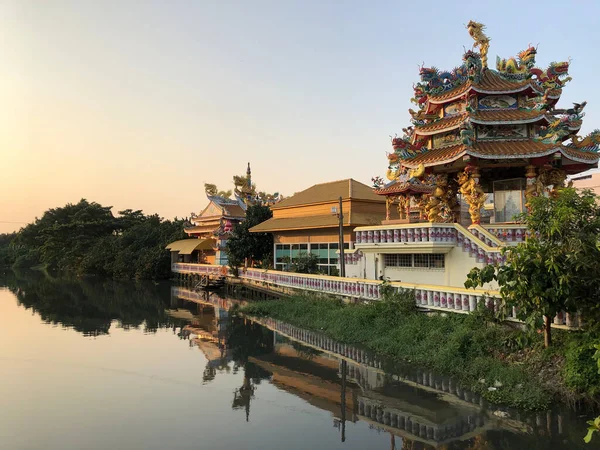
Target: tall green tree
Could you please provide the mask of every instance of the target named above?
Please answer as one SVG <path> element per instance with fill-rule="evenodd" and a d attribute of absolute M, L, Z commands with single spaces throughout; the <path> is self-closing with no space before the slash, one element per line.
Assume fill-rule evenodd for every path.
<path fill-rule="evenodd" d="M 235 225 L 229 238 L 226 245 L 229 261 L 231 267 L 239 267 L 243 265 L 245 260 L 248 260 L 249 264 L 253 265 L 257 262 L 261 262 L 266 260 L 272 256 L 273 242 L 273 238 L 271 233 L 251 233 L 249 229 L 267 220 L 272 217 L 272 212 L 268 206 L 258 205 L 248 206 L 246 213 L 246 217 L 244 221 Z"/>
<path fill-rule="evenodd" d="M 504 308 L 516 308 L 518 318 L 540 327 L 544 324 L 545 346 L 551 345 L 551 322 L 559 312 L 581 312 L 589 326 L 597 323 L 600 299 L 600 199 L 590 191 L 579 192 L 571 188 L 567 188 L 550 197 L 537 197 L 530 200 L 530 212 L 519 217 L 526 224 L 530 235 L 525 242 L 504 250 L 505 264 L 500 266 L 487 266 L 482 269 L 474 268 L 469 274 L 464 286 L 473 288 L 495 280 L 499 286 Z"/>
<path fill-rule="evenodd" d="M 114 217 L 110 208 L 82 199 L 80 202 L 49 210 L 39 219 L 21 229 L 7 247 L 15 267 L 30 267 L 42 265 L 51 270 L 57 270 L 77 275 L 93 274 L 118 278 L 132 278 L 151 279 L 168 278 L 170 274 L 170 254 L 164 247 L 170 242 L 185 238 L 182 220 L 167 221 L 156 215 L 144 215 L 141 210 L 127 209 L 119 212 L 119 216 Z M 0 258 L 4 259 L 2 249 L 6 247 L 0 239 Z"/>
<path fill-rule="evenodd" d="M 13 242 L 17 235 L 17 233 L 2 233 L 0 236 L 0 268 L 4 267 L 8 267 L 12 266 L 15 260 L 16 255 L 14 246 Z"/>

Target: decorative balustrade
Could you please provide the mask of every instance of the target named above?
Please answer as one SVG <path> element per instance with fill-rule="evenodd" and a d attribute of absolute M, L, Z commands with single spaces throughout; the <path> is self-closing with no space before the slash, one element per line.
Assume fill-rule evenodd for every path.
<path fill-rule="evenodd" d="M 315 274 L 304 274 L 250 268 L 240 271 L 239 278 L 277 287 L 302 290 L 366 300 L 380 300 L 382 296 L 382 281 L 351 278 L 344 278 Z M 415 294 L 415 301 L 418 306 L 427 309 L 466 314 L 475 310 L 480 302 L 487 301 L 486 305 L 491 311 L 500 309 L 499 291 L 476 289 L 470 289 L 448 286 L 415 284 L 402 282 L 389 282 L 390 287 L 398 292 L 402 290 L 413 290 Z M 223 275 L 223 266 L 181 263 L 174 263 L 171 270 L 176 273 Z M 571 328 L 580 326 L 581 322 L 579 315 L 560 313 L 554 320 L 553 325 L 558 326 L 565 326 Z M 507 315 L 507 319 L 516 321 L 516 310 L 512 309 Z M 458 230 L 458 236 L 470 235 L 469 231 L 462 227 Z M 467 237 L 463 241 L 463 248 L 466 252 L 467 246 Z M 498 249 L 493 250 L 485 246 L 499 255 Z"/>
<path fill-rule="evenodd" d="M 359 227 L 355 229 L 355 247 L 359 249 L 373 245 L 379 245 L 383 251 L 387 246 L 392 247 L 393 244 L 411 244 L 421 246 L 427 243 L 434 246 L 439 245 L 445 247 L 454 245 L 459 247 L 473 257 L 480 263 L 492 264 L 504 262 L 497 240 L 485 231 L 475 228 L 471 231 L 456 223 L 446 224 L 436 224 L 423 223 L 419 224 L 408 224 L 370 227 Z"/>
<path fill-rule="evenodd" d="M 382 295 L 381 291 L 382 281 L 333 277 L 322 275 L 311 275 L 253 269 L 248 269 L 240 274 L 240 278 L 272 284 L 282 287 L 286 287 L 370 300 L 376 300 L 381 299 Z M 414 290 L 416 302 L 419 306 L 456 312 L 467 313 L 477 308 L 477 302 L 482 300 L 486 295 L 496 295 L 496 291 L 470 290 L 462 288 L 446 286 L 420 285 L 401 282 L 390 282 L 390 286 L 397 291 L 406 289 Z"/>
<path fill-rule="evenodd" d="M 380 289 L 381 285 L 381 281 L 371 280 L 358 280 L 355 278 L 344 278 L 321 275 L 312 275 L 293 273 L 255 269 L 248 269 L 240 273 L 240 278 L 272 284 L 283 287 L 295 288 L 304 290 L 315 291 L 331 294 L 368 299 L 381 299 L 381 294 Z"/>
<path fill-rule="evenodd" d="M 185 263 L 172 263 L 171 268 L 172 272 L 177 273 L 205 274 L 214 275 L 221 275 L 223 266 L 203 264 Z"/>
<path fill-rule="evenodd" d="M 482 225 L 482 229 L 483 228 L 495 236 L 502 241 L 509 244 L 514 244 L 522 242 L 526 239 L 527 235 L 527 230 L 525 226 L 517 224 L 488 224 Z"/>
<path fill-rule="evenodd" d="M 389 228 L 380 226 L 372 227 L 372 229 L 367 229 L 370 227 L 360 227 L 355 230 L 355 244 L 367 244 L 412 243 L 424 242 L 441 243 L 456 243 L 457 237 L 456 230 L 452 224 L 409 224 L 407 225 L 390 225 Z"/>
<path fill-rule="evenodd" d="M 472 225 L 467 228 L 471 233 L 483 242 L 490 247 L 501 247 L 505 244 L 496 236 L 488 231 L 480 225 Z"/>

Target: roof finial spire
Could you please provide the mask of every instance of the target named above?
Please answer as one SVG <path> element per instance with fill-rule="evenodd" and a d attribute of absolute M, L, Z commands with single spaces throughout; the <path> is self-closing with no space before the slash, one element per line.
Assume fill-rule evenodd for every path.
<path fill-rule="evenodd" d="M 248 187 L 251 187 L 251 173 L 250 162 L 248 162 L 247 169 L 247 183 Z"/>

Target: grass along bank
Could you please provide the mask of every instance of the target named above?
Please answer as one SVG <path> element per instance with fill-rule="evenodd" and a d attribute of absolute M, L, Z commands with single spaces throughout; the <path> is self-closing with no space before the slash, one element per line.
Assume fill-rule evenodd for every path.
<path fill-rule="evenodd" d="M 495 323 L 485 310 L 467 315 L 426 315 L 417 311 L 413 293 L 408 290 L 402 294 L 386 294 L 385 300 L 368 304 L 346 304 L 339 300 L 316 295 L 308 295 L 254 303 L 242 308 L 241 312 L 250 316 L 275 318 L 303 328 L 321 332 L 342 343 L 360 345 L 396 362 L 410 363 L 416 367 L 430 369 L 441 375 L 452 376 L 464 387 L 478 393 L 492 403 L 530 410 L 546 408 L 553 400 L 570 401 L 594 398 L 600 391 L 600 379 L 593 358 L 593 338 L 585 333 L 557 333 L 555 347 L 544 349 L 541 334 L 528 333 Z"/>

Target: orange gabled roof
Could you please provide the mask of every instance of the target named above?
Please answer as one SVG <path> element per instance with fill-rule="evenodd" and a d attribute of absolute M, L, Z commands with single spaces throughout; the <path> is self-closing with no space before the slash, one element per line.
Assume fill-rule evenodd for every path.
<path fill-rule="evenodd" d="M 336 202 L 340 196 L 344 199 L 363 200 L 382 202 L 381 198 L 374 194 L 372 188 L 353 179 L 345 179 L 336 181 L 323 183 L 314 185 L 303 191 L 297 193 L 270 207 L 273 210 L 284 208 L 300 206 L 318 203 Z"/>
<path fill-rule="evenodd" d="M 508 122 L 517 123 L 533 123 L 542 120 L 548 121 L 544 111 L 534 111 L 519 109 L 504 109 L 502 110 L 475 110 L 470 116 L 473 123 L 478 123 L 493 124 L 496 122 L 500 124 Z"/>
<path fill-rule="evenodd" d="M 251 228 L 249 232 L 270 232 L 308 229 L 335 228 L 339 226 L 339 220 L 337 216 L 330 214 L 326 215 L 320 215 L 301 217 L 271 218 Z M 382 205 L 380 213 L 371 213 L 367 214 L 361 213 L 351 213 L 353 214 L 344 213 L 343 218 L 343 226 L 355 226 L 379 224 L 385 215 L 385 210 Z M 377 197 L 380 202 L 385 202 L 385 198 Z"/>
<path fill-rule="evenodd" d="M 427 167 L 445 164 L 455 161 L 466 154 L 483 159 L 507 159 L 530 158 L 546 156 L 558 152 L 562 153 L 565 157 L 573 161 L 588 164 L 596 164 L 600 158 L 599 154 L 580 150 L 559 144 L 546 144 L 528 139 L 520 140 L 475 141 L 472 147 L 466 147 L 464 144 L 435 149 L 421 154 L 412 159 L 403 161 L 403 165 L 410 168 L 414 168 L 421 164 Z"/>
<path fill-rule="evenodd" d="M 430 135 L 438 133 L 444 131 L 448 131 L 459 127 L 464 121 L 468 117 L 468 113 L 465 112 L 454 116 L 447 117 L 419 126 L 415 126 L 415 134 L 422 135 Z"/>

